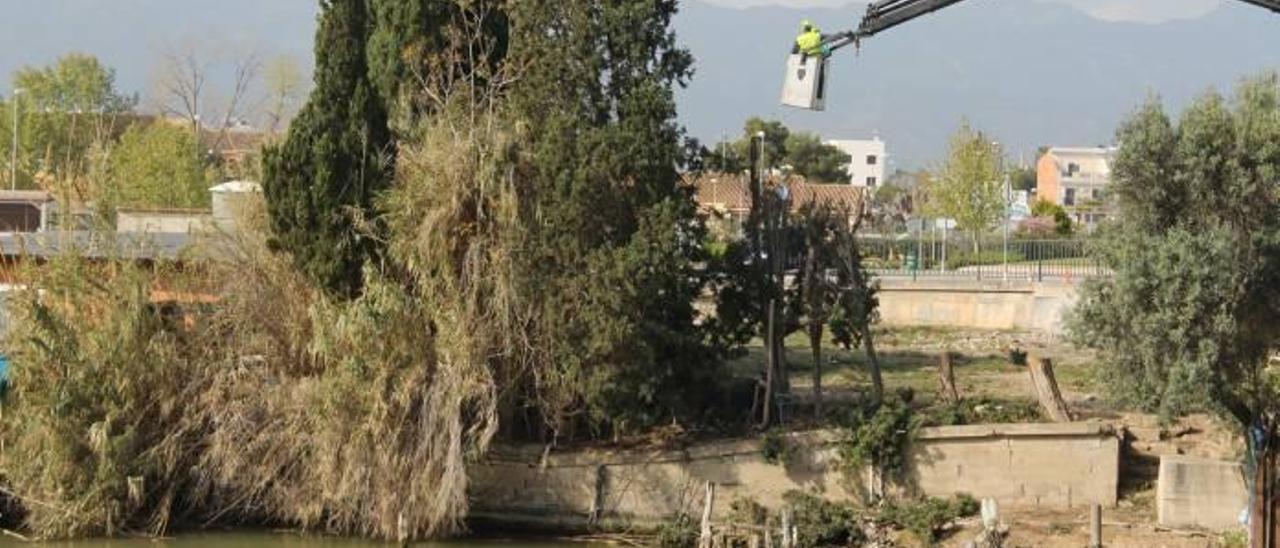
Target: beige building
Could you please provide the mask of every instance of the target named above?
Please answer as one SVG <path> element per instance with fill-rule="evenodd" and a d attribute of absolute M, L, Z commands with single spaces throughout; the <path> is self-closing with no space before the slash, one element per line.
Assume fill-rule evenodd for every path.
<path fill-rule="evenodd" d="M 1111 182 L 1113 158 L 1117 149 L 1113 147 L 1052 147 L 1039 160 L 1037 168 L 1037 199 L 1063 206 L 1077 224 L 1091 230 L 1115 212 L 1107 198 L 1107 188 Z"/>

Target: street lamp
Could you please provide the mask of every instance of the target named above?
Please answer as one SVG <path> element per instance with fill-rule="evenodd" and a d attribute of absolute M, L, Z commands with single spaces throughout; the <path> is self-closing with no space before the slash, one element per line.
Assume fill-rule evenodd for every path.
<path fill-rule="evenodd" d="M 18 149 L 18 98 L 25 90 L 21 88 L 15 88 L 11 97 L 12 105 L 12 134 L 11 153 L 10 174 L 11 190 L 16 190 L 17 165 Z"/>

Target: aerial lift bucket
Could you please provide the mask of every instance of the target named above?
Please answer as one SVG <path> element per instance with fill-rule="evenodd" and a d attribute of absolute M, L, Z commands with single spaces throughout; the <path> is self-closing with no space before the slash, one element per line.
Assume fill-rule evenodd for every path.
<path fill-rule="evenodd" d="M 787 68 L 782 95 L 781 103 L 787 106 L 816 111 L 825 111 L 825 90 L 829 65 L 829 58 L 821 55 L 811 55 L 791 54 L 787 61 Z"/>

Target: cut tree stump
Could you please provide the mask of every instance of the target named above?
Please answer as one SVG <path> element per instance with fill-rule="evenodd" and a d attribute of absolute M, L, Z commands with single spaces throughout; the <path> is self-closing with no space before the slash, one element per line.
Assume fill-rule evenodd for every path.
<path fill-rule="evenodd" d="M 1049 417 L 1055 422 L 1072 422 L 1074 418 L 1060 392 L 1053 370 L 1051 360 L 1047 358 L 1037 357 L 1030 359 L 1029 370 L 1038 401 Z"/>
<path fill-rule="evenodd" d="M 947 403 L 952 404 L 958 403 L 960 399 L 955 381 L 953 361 L 954 356 L 952 352 L 948 350 L 941 354 L 939 366 L 939 376 L 941 393 L 942 397 Z"/>

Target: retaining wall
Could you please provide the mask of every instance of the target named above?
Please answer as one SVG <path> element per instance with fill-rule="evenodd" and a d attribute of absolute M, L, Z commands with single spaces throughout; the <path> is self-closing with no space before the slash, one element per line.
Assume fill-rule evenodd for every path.
<path fill-rule="evenodd" d="M 1175 455 L 1161 455 L 1157 491 L 1157 512 L 1159 525 L 1178 528 L 1197 527 L 1219 530 L 1241 527 L 1239 519 L 1247 506 L 1249 498 L 1241 464 L 1236 462 L 1222 461 Z"/>
<path fill-rule="evenodd" d="M 959 279 L 906 279 L 882 278 L 881 284 L 879 313 L 883 324 L 891 326 L 925 326 L 1012 330 L 1035 330 L 1053 333 L 1061 333 L 1065 315 L 1076 303 L 1076 285 L 1068 282 L 986 281 Z"/>
<path fill-rule="evenodd" d="M 681 513 L 699 516 L 703 502 L 703 484 L 709 481 L 718 484 L 716 514 L 724 518 L 733 499 L 751 499 L 773 509 L 781 508 L 783 493 L 797 489 L 815 492 L 834 500 L 854 500 L 862 486 L 847 483 L 838 466 L 836 432 L 825 431 L 790 435 L 787 443 L 796 453 L 787 466 L 765 463 L 757 439 L 703 444 L 676 451 L 612 451 L 588 450 L 549 454 L 544 461 L 539 446 L 497 450 L 485 464 L 474 469 L 472 481 L 473 516 L 510 523 L 526 522 L 559 527 L 581 526 L 593 522 L 609 527 L 651 526 Z M 1119 438 L 1106 425 L 1082 423 L 1074 424 L 992 425 L 924 429 L 913 446 L 907 490 L 938 496 L 966 493 L 980 498 L 991 497 L 1007 505 L 1039 505 L 1062 508 L 1095 503 L 1115 506 L 1119 473 Z"/>

